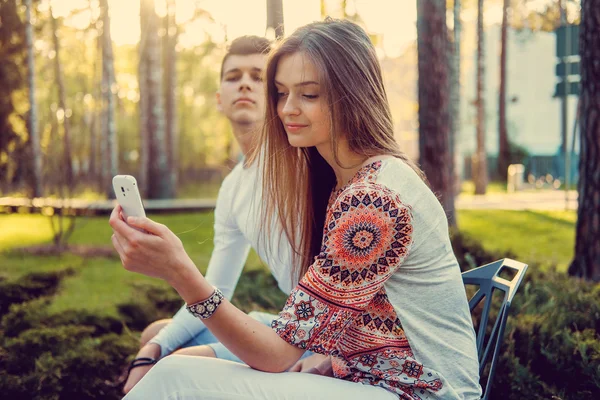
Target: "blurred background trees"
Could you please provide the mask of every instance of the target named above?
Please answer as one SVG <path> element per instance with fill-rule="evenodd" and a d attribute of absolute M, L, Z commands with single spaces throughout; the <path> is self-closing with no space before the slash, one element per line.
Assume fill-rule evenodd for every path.
<path fill-rule="evenodd" d="M 66 8 L 65 2 L 43 0 L 1 0 L 0 5 L 0 158 L 0 195 L 39 196 L 89 196 L 99 198 L 112 196 L 111 177 L 117 173 L 130 173 L 142 180 L 149 197 L 174 197 L 179 173 L 183 175 L 182 185 L 196 179 L 220 179 L 226 171 L 227 159 L 236 155 L 228 125 L 219 116 L 214 105 L 214 94 L 218 86 L 218 70 L 225 45 L 212 40 L 215 29 L 221 29 L 208 12 L 197 6 L 187 17 L 175 20 L 175 1 L 141 1 L 142 21 L 148 21 L 138 44 L 115 44 L 111 36 L 111 0 L 81 0 Z M 178 35 L 191 27 L 204 38 L 191 45 L 178 46 Z M 149 138 L 145 138 L 145 126 L 149 126 Z"/>
<path fill-rule="evenodd" d="M 1 0 L 0 54 L 2 58 L 0 122 L 0 186 L 3 194 L 32 196 L 51 195 L 66 181 L 75 195 L 111 197 L 110 178 L 115 172 L 136 174 L 148 197 L 163 198 L 192 195 L 194 181 L 219 180 L 239 155 L 227 124 L 214 107 L 220 61 L 228 42 L 243 33 L 281 37 L 303 24 L 327 16 L 351 19 L 367 28 L 380 56 L 399 141 L 404 150 L 415 160 L 419 158 L 419 118 L 417 32 L 408 21 L 417 19 L 417 2 L 401 5 L 385 0 L 310 0 L 301 5 L 292 1 L 276 0 L 247 1 L 153 0 L 130 1 L 112 10 L 113 0 Z M 545 179 L 548 173 L 564 184 L 564 161 L 552 147 L 557 138 L 565 150 L 566 136 L 553 137 L 560 124 L 543 117 L 554 107 L 551 92 L 545 95 L 536 111 L 529 94 L 542 89 L 525 55 L 535 46 L 538 58 L 544 55 L 546 64 L 536 67 L 541 71 L 553 71 L 552 33 L 562 18 L 576 24 L 579 19 L 579 2 L 567 0 L 562 8 L 557 0 L 437 0 L 431 3 L 445 12 L 448 33 L 446 62 L 435 62 L 437 72 L 448 69 L 448 114 L 450 155 L 447 163 L 456 189 L 462 179 L 473 180 L 478 193 L 485 193 L 487 180 L 505 180 L 508 163 L 526 163 L 526 174 Z M 230 19 L 233 6 L 248 18 Z M 403 24 L 390 18 L 396 10 L 402 14 Z M 111 20 L 111 15 L 119 17 L 117 26 Z M 573 98 L 564 103 L 572 108 Z M 194 197 L 210 195 L 197 192 Z"/>

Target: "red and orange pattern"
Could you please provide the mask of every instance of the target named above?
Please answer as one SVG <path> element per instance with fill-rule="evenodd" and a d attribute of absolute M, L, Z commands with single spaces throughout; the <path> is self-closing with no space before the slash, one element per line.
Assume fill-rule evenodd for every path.
<path fill-rule="evenodd" d="M 410 209 L 401 202 L 397 194 L 384 186 L 375 183 L 376 175 L 382 163 L 378 162 L 361 169 L 349 184 L 332 197 L 328 209 L 322 248 L 315 261 L 290 295 L 283 310 L 273 324 L 275 331 L 288 342 L 304 349 L 332 356 L 334 375 L 339 378 L 383 387 L 398 394 L 402 399 L 427 399 L 442 388 L 442 379 L 436 371 L 429 370 L 416 361 L 399 319 L 386 293 L 384 283 L 398 270 L 411 248 L 413 228 Z"/>

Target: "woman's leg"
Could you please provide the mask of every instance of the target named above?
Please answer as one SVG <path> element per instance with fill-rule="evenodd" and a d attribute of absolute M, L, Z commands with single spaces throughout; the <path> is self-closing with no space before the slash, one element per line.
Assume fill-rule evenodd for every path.
<path fill-rule="evenodd" d="M 173 355 L 162 360 L 151 370 L 125 398 L 125 400 L 149 399 L 182 400 L 289 400 L 323 399 L 327 400 L 340 398 L 351 400 L 397 400 L 397 396 L 383 388 L 340 380 L 338 379 L 305 373 L 287 372 L 275 374 L 259 371 L 238 363 L 210 358 Z"/>
<path fill-rule="evenodd" d="M 144 329 L 141 335 L 140 340 L 140 347 L 142 347 L 148 343 L 153 337 L 157 335 L 160 330 L 162 329 L 172 321 L 172 319 L 162 319 L 153 322 Z"/>

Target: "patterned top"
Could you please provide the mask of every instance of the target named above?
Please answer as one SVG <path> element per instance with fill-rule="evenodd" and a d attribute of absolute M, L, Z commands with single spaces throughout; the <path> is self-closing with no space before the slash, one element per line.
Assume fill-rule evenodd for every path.
<path fill-rule="evenodd" d="M 390 299 L 386 288 L 392 276 L 402 273 L 402 266 L 415 245 L 414 234 L 415 229 L 411 207 L 403 202 L 397 192 L 376 181 L 384 159 L 362 168 L 346 186 L 331 196 L 327 211 L 322 248 L 315 261 L 290 295 L 283 310 L 273 324 L 275 331 L 285 340 L 303 349 L 332 356 L 332 364 L 335 377 L 356 382 L 380 386 L 398 394 L 402 399 L 422 399 L 437 398 L 447 382 L 439 371 L 429 368 L 416 358 L 396 307 Z M 444 398 L 464 398 L 459 395 L 447 397 L 456 390 L 444 390 Z M 403 162 L 391 158 L 393 164 Z"/>

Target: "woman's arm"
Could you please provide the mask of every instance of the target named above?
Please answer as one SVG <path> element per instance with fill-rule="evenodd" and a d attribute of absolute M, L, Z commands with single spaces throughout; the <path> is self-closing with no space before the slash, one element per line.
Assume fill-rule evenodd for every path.
<path fill-rule="evenodd" d="M 181 296 L 188 305 L 207 299 L 213 294 L 214 288 L 201 274 L 185 251 L 180 239 L 165 226 L 152 221 L 147 218 L 129 218 L 126 224 L 120 217 L 121 213 L 120 207 L 116 207 L 111 215 L 110 224 L 114 232 L 112 239 L 113 244 L 120 256 L 123 265 L 127 270 L 162 279 L 168 282 Z M 215 336 L 230 350 L 251 367 L 268 372 L 281 372 L 286 370 L 300 358 L 304 351 L 288 343 L 279 337 L 273 330 L 250 317 L 226 300 L 224 300 L 212 317 L 203 321 Z M 141 232 L 131 227 L 141 228 L 150 233 Z"/>
<path fill-rule="evenodd" d="M 227 299 L 231 299 L 247 258 L 250 249 L 250 245 L 241 232 L 227 224 L 216 210 L 215 215 L 215 228 L 214 246 L 208 266 L 205 278 L 214 286 L 219 288 Z M 161 358 L 171 353 L 204 331 L 206 327 L 202 320 L 195 317 L 188 312 L 184 305 L 175 315 L 170 323 L 157 334 L 150 342 L 159 345 L 161 350 L 160 354 Z"/>

